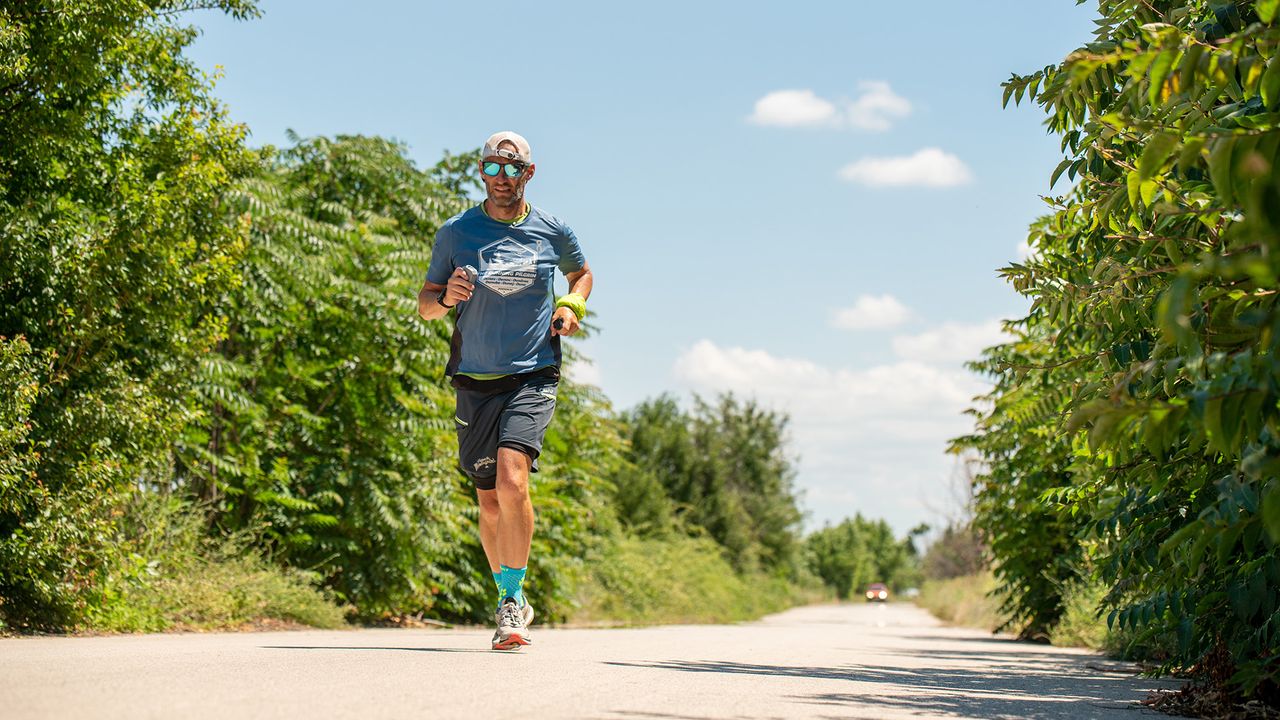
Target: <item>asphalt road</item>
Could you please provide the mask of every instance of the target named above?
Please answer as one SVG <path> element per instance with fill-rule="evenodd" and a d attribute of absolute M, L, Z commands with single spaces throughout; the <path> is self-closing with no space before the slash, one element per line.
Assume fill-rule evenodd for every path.
<path fill-rule="evenodd" d="M 124 718 L 219 718 L 606 718 L 610 719 L 867 718 L 1111 718 L 1164 717 L 1135 705 L 1159 682 L 1134 676 L 1129 667 L 1083 652 L 1016 642 L 973 630 L 944 627 L 921 609 L 898 604 L 804 607 L 748 624 L 721 626 L 675 626 L 641 629 L 546 629 L 535 626 L 534 645 L 516 653 L 488 651 L 490 630 L 366 630 L 8 639 L 0 641 L 0 720 Z"/>

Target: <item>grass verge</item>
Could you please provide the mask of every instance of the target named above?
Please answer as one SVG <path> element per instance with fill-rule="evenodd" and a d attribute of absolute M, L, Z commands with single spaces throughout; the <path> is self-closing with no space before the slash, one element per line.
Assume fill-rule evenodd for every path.
<path fill-rule="evenodd" d="M 1063 647 L 1081 647 L 1099 651 L 1111 657 L 1146 662 L 1159 662 L 1171 656 L 1177 641 L 1171 634 L 1151 631 L 1141 633 L 1130 630 L 1108 630 L 1105 615 L 1099 615 L 1098 610 L 1106 593 L 1105 586 L 1081 581 L 1068 587 L 1064 595 L 1063 614 L 1048 638 L 1052 645 Z M 943 580 L 931 580 L 924 583 L 916 603 L 949 624 L 993 630 L 999 625 L 998 603 L 989 594 L 995 587 L 995 579 L 989 572 Z"/>
<path fill-rule="evenodd" d="M 999 624 L 998 603 L 990 594 L 995 588 L 995 577 L 989 571 L 981 573 L 940 580 L 926 580 L 922 585 L 916 603 L 940 619 L 949 624 L 986 629 L 993 632 Z"/>
<path fill-rule="evenodd" d="M 1104 586 L 1085 583 L 1077 583 L 1066 588 L 1063 597 L 1063 612 L 1058 623 L 1049 634 L 1051 645 L 1069 647 L 1084 647 L 1096 650 L 1110 650 L 1112 641 L 1106 623 L 1105 617 L 1098 617 L 1098 609 L 1106 592 Z"/>
<path fill-rule="evenodd" d="M 307 572 L 279 567 L 262 557 L 246 536 L 207 537 L 202 512 L 177 498 L 139 492 L 128 510 L 121 541 L 130 547 L 103 585 L 101 595 L 86 614 L 88 623 L 82 630 L 105 632 L 151 632 L 181 630 L 231 630 L 305 626 L 324 628 L 346 627 L 343 609 L 314 585 L 315 578 Z"/>
<path fill-rule="evenodd" d="M 580 610 L 570 618 L 576 624 L 609 625 L 630 625 L 732 622 L 750 620 L 800 604 L 818 601 L 827 598 L 821 590 L 793 583 L 784 578 L 762 575 L 740 576 L 722 556 L 718 545 L 708 539 L 674 536 L 657 539 L 623 538 L 609 546 L 593 567 L 579 591 Z"/>

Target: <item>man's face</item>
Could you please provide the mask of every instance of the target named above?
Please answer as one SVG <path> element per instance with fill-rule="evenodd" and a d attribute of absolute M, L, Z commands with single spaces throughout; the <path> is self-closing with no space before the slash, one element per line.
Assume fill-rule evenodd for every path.
<path fill-rule="evenodd" d="M 509 159 L 497 156 L 488 156 L 481 161 L 481 177 L 484 183 L 489 201 L 501 208 L 523 208 L 525 185 L 534 173 L 534 166 L 517 163 Z M 485 170 L 486 165 L 492 167 L 492 163 L 499 165 L 497 175 L 490 176 Z M 508 176 L 509 166 L 522 170 L 517 177 Z"/>

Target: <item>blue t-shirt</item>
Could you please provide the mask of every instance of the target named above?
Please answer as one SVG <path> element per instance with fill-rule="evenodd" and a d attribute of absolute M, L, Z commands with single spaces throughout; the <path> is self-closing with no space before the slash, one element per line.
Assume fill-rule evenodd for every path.
<path fill-rule="evenodd" d="M 536 370 L 556 363 L 558 359 L 551 343 L 551 322 L 554 309 L 554 274 L 557 268 L 565 274 L 580 271 L 586 264 L 574 232 L 560 220 L 530 205 L 528 215 L 512 224 L 491 219 L 479 205 L 447 220 L 436 234 L 426 280 L 443 286 L 457 267 L 472 265 L 479 273 L 472 299 L 458 304 L 456 326 L 461 343 L 456 371 L 463 374 L 513 374 Z"/>

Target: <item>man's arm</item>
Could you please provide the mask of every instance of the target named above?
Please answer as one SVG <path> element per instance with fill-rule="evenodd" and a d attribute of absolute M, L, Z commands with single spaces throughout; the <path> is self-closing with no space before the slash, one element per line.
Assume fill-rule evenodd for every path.
<path fill-rule="evenodd" d="M 593 284 L 593 276 L 588 264 L 584 263 L 583 268 L 576 272 L 565 275 L 569 285 L 569 292 L 582 295 L 584 299 L 589 299 Z"/>
<path fill-rule="evenodd" d="M 437 303 L 438 293 L 446 287 L 426 281 L 418 294 L 418 313 L 425 320 L 434 320 L 445 316 L 450 310 Z"/>
<path fill-rule="evenodd" d="M 455 268 L 453 275 L 449 279 L 447 285 L 440 285 L 426 280 L 418 295 L 418 312 L 423 319 L 428 321 L 444 317 L 457 303 L 470 299 L 475 286 L 467 280 L 465 271 L 461 268 Z M 442 290 L 446 290 L 445 301 L 449 306 L 442 305 L 437 299 Z"/>
<path fill-rule="evenodd" d="M 566 274 L 570 293 L 577 293 L 585 299 L 589 298 L 593 285 L 593 275 L 588 264 L 584 262 L 582 269 Z M 552 333 L 562 335 L 574 335 L 579 329 L 579 323 L 581 319 L 576 316 L 573 311 L 566 307 L 559 307 L 554 311 Z M 560 329 L 554 327 L 557 319 L 562 321 Z"/>

